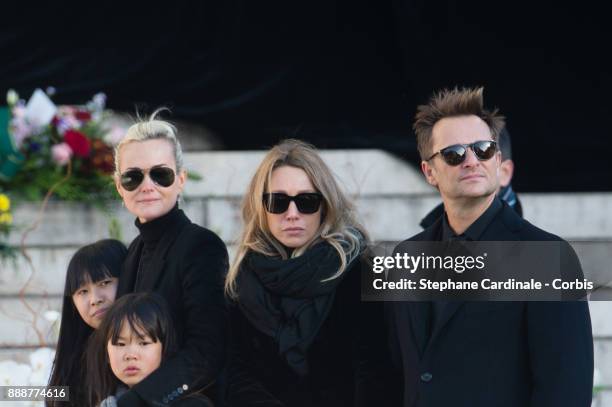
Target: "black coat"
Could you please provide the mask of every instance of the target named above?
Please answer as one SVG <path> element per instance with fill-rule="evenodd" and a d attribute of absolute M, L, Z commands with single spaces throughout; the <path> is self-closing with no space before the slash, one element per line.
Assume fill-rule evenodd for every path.
<path fill-rule="evenodd" d="M 427 343 L 423 334 L 427 316 L 423 303 L 413 302 L 394 303 L 387 306 L 394 358 L 399 363 L 404 375 L 404 407 L 480 407 L 587 407 L 591 404 L 593 369 L 593 344 L 588 302 L 449 302 L 442 312 L 438 325 Z M 535 241 L 562 240 L 556 236 L 539 229 L 521 218 L 505 202 L 503 208 L 483 233 L 481 241 Z M 441 241 L 442 222 L 440 217 L 432 226 L 410 239 L 414 241 Z"/>
<path fill-rule="evenodd" d="M 181 389 L 186 387 L 188 391 L 210 387 L 215 381 L 225 361 L 225 346 L 227 339 L 227 312 L 223 291 L 223 281 L 228 265 L 228 254 L 224 243 L 212 232 L 189 221 L 182 211 L 178 210 L 178 214 L 167 227 L 154 252 L 146 276 L 136 291 L 149 291 L 159 293 L 168 303 L 177 335 L 179 351 L 176 356 L 164 361 L 160 367 L 144 380 L 136 385 L 119 399 L 119 406 L 166 405 L 184 393 Z M 118 296 L 134 291 L 138 266 L 143 246 L 142 237 L 138 236 L 130 245 L 119 283 Z"/>
<path fill-rule="evenodd" d="M 333 304 L 328 316 L 317 335 L 307 354 L 307 360 L 310 367 L 309 374 L 304 377 L 299 377 L 279 354 L 277 342 L 254 327 L 235 304 L 230 307 L 230 322 L 232 334 L 227 381 L 227 407 L 255 406 L 260 407 L 283 406 L 296 407 L 386 406 L 387 391 L 391 384 L 388 377 L 390 361 L 386 346 L 386 338 L 382 303 L 361 303 L 360 298 L 360 279 L 362 268 L 368 266 L 363 262 L 356 262 L 354 266 L 346 270 L 344 279 L 338 286 Z M 396 385 L 392 390 L 399 396 Z"/>

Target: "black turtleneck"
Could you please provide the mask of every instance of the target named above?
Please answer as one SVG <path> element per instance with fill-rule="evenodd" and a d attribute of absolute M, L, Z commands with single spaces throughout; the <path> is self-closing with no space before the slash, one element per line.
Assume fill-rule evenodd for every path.
<path fill-rule="evenodd" d="M 181 216 L 182 211 L 178 207 L 178 202 L 169 212 L 156 219 L 143 223 L 137 218 L 134 225 L 139 229 L 142 238 L 143 246 L 140 257 L 134 289 L 136 292 L 140 288 L 142 281 L 148 268 L 150 268 L 152 258 L 159 242 L 170 226 L 175 223 Z"/>

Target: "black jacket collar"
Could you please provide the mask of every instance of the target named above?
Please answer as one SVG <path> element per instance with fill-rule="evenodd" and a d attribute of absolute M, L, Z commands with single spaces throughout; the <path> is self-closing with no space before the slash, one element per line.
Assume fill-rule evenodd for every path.
<path fill-rule="evenodd" d="M 131 245 L 120 276 L 117 297 L 124 294 L 136 291 L 153 291 L 165 267 L 167 253 L 174 243 L 184 227 L 191 223 L 183 211 L 176 207 L 170 212 L 174 212 L 165 220 L 163 232 L 159 236 L 155 235 L 158 239 L 155 248 L 153 257 L 151 262 L 152 266 L 149 270 L 145 270 L 146 274 L 142 280 L 141 287 L 135 287 L 136 278 L 141 254 L 145 243 L 142 234 L 135 238 Z M 162 218 L 152 221 L 153 223 Z"/>

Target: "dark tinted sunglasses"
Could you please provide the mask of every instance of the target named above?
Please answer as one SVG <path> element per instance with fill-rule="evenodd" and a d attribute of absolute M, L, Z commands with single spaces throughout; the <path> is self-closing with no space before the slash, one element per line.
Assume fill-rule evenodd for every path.
<path fill-rule="evenodd" d="M 426 162 L 432 159 L 439 153 L 446 163 L 451 166 L 457 166 L 464 162 L 467 155 L 467 149 L 471 148 L 478 160 L 483 161 L 488 160 L 494 156 L 497 150 L 497 143 L 492 140 L 482 140 L 484 141 L 479 141 L 469 144 L 458 144 L 449 146 L 440 150 L 427 159 Z"/>
<path fill-rule="evenodd" d="M 303 214 L 312 214 L 318 211 L 319 208 L 322 201 L 322 195 L 319 193 L 301 193 L 294 196 L 290 196 L 284 193 L 265 193 L 263 196 L 263 202 L 266 209 L 269 213 L 280 214 L 288 210 L 291 201 L 295 202 L 298 211 Z"/>
<path fill-rule="evenodd" d="M 174 183 L 175 177 L 175 173 L 173 169 L 163 166 L 155 166 L 148 170 L 144 170 L 137 168 L 129 170 L 120 175 L 120 183 L 123 188 L 128 191 L 134 191 L 143 181 L 146 173 L 148 173 L 152 181 L 156 184 L 162 187 L 169 187 Z"/>

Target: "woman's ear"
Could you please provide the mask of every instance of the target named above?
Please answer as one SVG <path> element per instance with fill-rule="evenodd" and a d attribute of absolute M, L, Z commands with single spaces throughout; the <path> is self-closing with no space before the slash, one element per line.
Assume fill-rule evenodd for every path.
<path fill-rule="evenodd" d="M 181 193 L 183 190 L 183 189 L 185 182 L 187 178 L 187 174 L 186 170 L 182 169 L 177 175 L 177 180 Z"/>
<path fill-rule="evenodd" d="M 121 186 L 120 181 L 120 176 L 115 173 L 113 176 L 114 183 L 117 191 L 121 198 L 123 199 L 123 194 L 124 192 Z"/>

